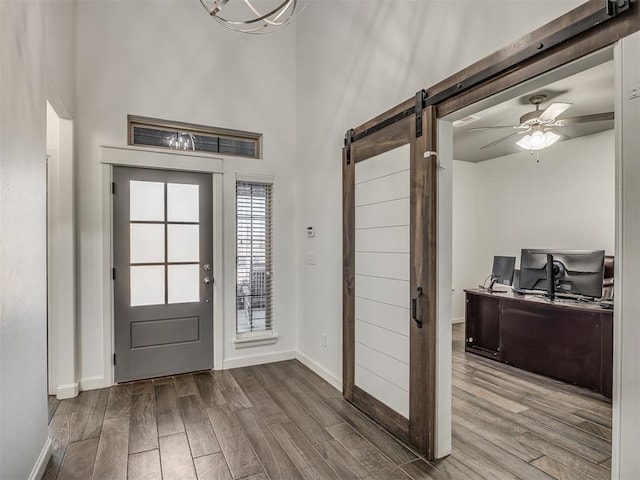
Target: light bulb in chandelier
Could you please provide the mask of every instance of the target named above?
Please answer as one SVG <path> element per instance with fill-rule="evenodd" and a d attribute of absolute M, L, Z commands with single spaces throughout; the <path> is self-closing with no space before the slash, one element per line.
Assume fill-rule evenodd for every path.
<path fill-rule="evenodd" d="M 216 21 L 226 28 L 243 33 L 260 34 L 269 33 L 280 29 L 293 21 L 306 6 L 309 0 L 256 0 L 211 0 L 200 0 L 203 6 Z"/>

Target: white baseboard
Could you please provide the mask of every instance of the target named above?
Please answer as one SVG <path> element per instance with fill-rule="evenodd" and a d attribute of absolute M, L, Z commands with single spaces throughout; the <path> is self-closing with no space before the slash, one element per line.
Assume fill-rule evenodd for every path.
<path fill-rule="evenodd" d="M 223 369 L 227 369 L 244 367 L 263 364 L 295 359 L 297 354 L 293 351 L 287 351 L 283 352 L 280 352 L 268 354 L 247 356 L 238 358 L 226 359 L 223 362 Z"/>
<path fill-rule="evenodd" d="M 311 370 L 322 378 L 335 388 L 340 392 L 342 392 L 342 380 L 320 365 L 305 355 L 300 352 L 296 352 L 296 359 L 297 359 Z"/>
<path fill-rule="evenodd" d="M 453 318 L 452 320 L 452 324 L 457 324 L 466 322 L 464 317 L 460 317 L 458 318 Z"/>
<path fill-rule="evenodd" d="M 66 399 L 75 398 L 79 393 L 79 383 L 76 383 L 60 385 L 56 388 L 56 396 L 58 400 L 62 400 Z"/>
<path fill-rule="evenodd" d="M 46 468 L 52 453 L 52 439 L 48 437 L 38 457 L 28 478 L 28 480 L 40 480 L 44 474 Z"/>
<path fill-rule="evenodd" d="M 80 391 L 83 391 L 99 389 L 110 387 L 111 385 L 110 383 L 106 383 L 103 376 L 98 376 L 94 377 L 89 377 L 81 379 L 79 385 Z"/>

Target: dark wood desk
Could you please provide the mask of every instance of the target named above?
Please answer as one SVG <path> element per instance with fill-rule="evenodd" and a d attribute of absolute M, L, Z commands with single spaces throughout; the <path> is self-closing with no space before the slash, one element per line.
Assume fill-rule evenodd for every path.
<path fill-rule="evenodd" d="M 553 301 L 536 296 L 513 293 L 492 293 L 480 290 L 466 290 L 466 321 L 465 350 L 529 371 L 547 376 L 596 391 L 610 398 L 612 393 L 613 341 L 613 310 L 603 308 L 597 305 L 560 299 Z"/>

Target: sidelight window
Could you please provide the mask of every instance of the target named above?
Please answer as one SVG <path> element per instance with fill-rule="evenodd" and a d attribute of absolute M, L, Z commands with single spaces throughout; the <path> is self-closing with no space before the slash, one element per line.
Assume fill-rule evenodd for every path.
<path fill-rule="evenodd" d="M 236 186 L 236 321 L 238 335 L 253 332 L 272 332 L 272 320 L 272 184 L 237 181 Z"/>

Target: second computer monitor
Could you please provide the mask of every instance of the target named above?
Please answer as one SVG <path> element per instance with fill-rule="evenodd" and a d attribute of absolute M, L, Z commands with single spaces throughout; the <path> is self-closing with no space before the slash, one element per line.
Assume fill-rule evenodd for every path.
<path fill-rule="evenodd" d="M 511 256 L 494 256 L 492 269 L 493 283 L 497 283 L 511 286 L 513 282 L 514 271 L 516 258 Z"/>

